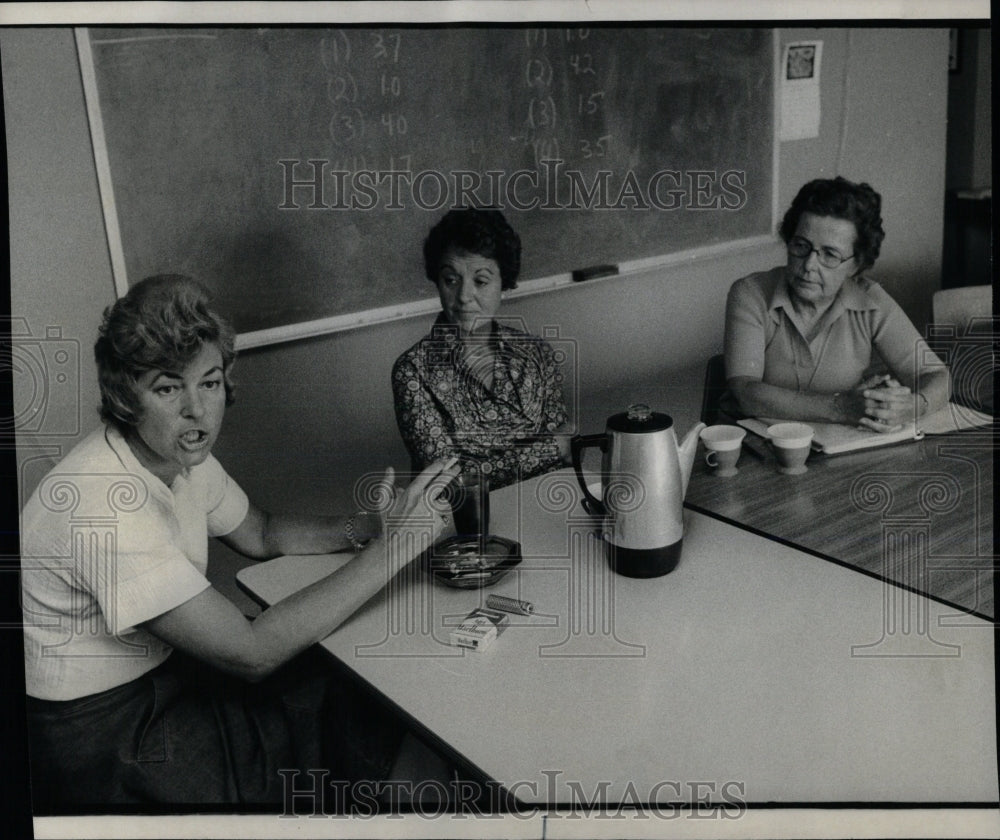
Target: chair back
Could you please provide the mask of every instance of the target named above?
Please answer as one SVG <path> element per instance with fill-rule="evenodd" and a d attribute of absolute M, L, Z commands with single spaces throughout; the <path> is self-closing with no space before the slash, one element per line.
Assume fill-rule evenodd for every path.
<path fill-rule="evenodd" d="M 704 380 L 700 420 L 707 425 L 712 425 L 720 421 L 721 407 L 721 400 L 727 388 L 724 357 L 721 353 L 711 357 L 708 361 Z"/>
<path fill-rule="evenodd" d="M 992 315 L 992 285 L 979 285 L 940 290 L 934 293 L 932 301 L 934 327 L 954 326 L 956 336 L 964 335 L 973 319 L 988 318 Z"/>
<path fill-rule="evenodd" d="M 993 381 L 996 368 L 996 346 L 1000 325 L 992 312 L 992 285 L 980 285 L 941 290 L 935 293 L 932 300 L 933 323 L 928 330 L 928 343 L 948 367 L 952 381 L 952 402 L 992 414 L 995 410 Z"/>

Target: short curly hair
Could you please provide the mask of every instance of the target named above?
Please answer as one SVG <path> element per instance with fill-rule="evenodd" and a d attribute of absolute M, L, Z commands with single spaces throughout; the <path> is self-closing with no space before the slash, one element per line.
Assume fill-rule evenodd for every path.
<path fill-rule="evenodd" d="M 500 271 L 503 290 L 516 288 L 520 268 L 521 254 L 520 238 L 510 225 L 500 210 L 492 208 L 459 208 L 448 211 L 430 231 L 424 242 L 423 249 L 426 277 L 436 283 L 442 262 L 449 249 L 477 255 L 496 261 Z"/>
<path fill-rule="evenodd" d="M 838 175 L 835 179 L 815 179 L 804 185 L 799 191 L 785 215 L 778 232 L 786 243 L 795 235 L 801 216 L 805 213 L 842 219 L 853 223 L 857 232 L 856 253 L 861 271 L 871 267 L 879 256 L 881 244 L 885 236 L 881 215 L 881 196 L 867 183 L 854 183 Z"/>
<path fill-rule="evenodd" d="M 222 356 L 226 405 L 232 405 L 235 393 L 230 374 L 235 358 L 235 334 L 230 324 L 210 307 L 210 295 L 200 283 L 184 275 L 165 274 L 146 278 L 132 286 L 127 294 L 105 310 L 94 350 L 101 396 L 100 417 L 125 433 L 141 420 L 138 381 L 143 373 L 156 369 L 176 371 L 182 369 L 194 359 L 206 343 L 218 346 Z"/>

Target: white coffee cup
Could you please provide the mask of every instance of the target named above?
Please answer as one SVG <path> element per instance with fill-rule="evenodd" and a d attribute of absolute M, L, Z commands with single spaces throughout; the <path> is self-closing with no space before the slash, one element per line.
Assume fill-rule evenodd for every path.
<path fill-rule="evenodd" d="M 701 431 L 699 436 L 706 448 L 705 459 L 707 464 L 715 469 L 715 474 L 720 477 L 730 477 L 738 473 L 736 465 L 740 456 L 742 443 L 747 431 L 741 427 L 733 425 L 720 424 L 707 427 Z"/>
<path fill-rule="evenodd" d="M 795 422 L 785 422 L 771 425 L 767 429 L 767 434 L 778 462 L 778 472 L 789 475 L 795 475 L 803 473 L 807 470 L 805 463 L 809 454 L 814 433 L 813 428 L 807 424 Z"/>

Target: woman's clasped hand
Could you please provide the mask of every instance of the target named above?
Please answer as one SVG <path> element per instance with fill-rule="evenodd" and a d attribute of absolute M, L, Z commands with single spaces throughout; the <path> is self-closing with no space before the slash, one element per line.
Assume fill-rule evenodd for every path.
<path fill-rule="evenodd" d="M 914 397 L 910 388 L 900 383 L 889 374 L 881 374 L 870 377 L 860 384 L 857 388 L 839 395 L 844 414 L 847 418 L 858 417 L 857 423 L 859 427 L 882 433 L 899 431 L 905 425 L 915 420 Z"/>

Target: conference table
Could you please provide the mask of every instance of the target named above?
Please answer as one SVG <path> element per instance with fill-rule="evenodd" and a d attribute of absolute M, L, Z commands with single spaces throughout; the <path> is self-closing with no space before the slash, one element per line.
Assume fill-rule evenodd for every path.
<path fill-rule="evenodd" d="M 964 622 L 963 613 L 994 619 L 994 588 L 993 489 L 995 444 L 992 427 L 938 435 L 928 435 L 921 440 L 830 456 L 812 452 L 803 475 L 790 476 L 777 473 L 774 457 L 762 439 L 748 432 L 736 476 L 720 479 L 701 457 L 696 460 L 686 500 L 688 506 L 889 582 L 885 589 L 887 604 L 905 618 L 907 591 L 916 591 L 959 608 L 941 621 Z"/>
<path fill-rule="evenodd" d="M 908 456 L 922 477 L 947 473 L 959 486 L 959 498 L 916 481 L 917 501 L 898 508 L 889 450 L 854 464 L 846 460 L 812 463 L 805 476 L 778 476 L 769 462 L 744 455 L 738 476 L 726 481 L 708 473 L 699 450 L 688 494 L 682 557 L 674 572 L 655 579 L 631 579 L 611 572 L 600 521 L 585 513 L 573 471 L 557 471 L 491 493 L 491 532 L 519 542 L 523 560 L 490 589 L 454 589 L 439 583 L 419 561 L 399 570 L 386 559 L 387 586 L 321 644 L 337 665 L 393 706 L 427 742 L 459 762 L 468 777 L 496 785 L 508 806 L 663 803 L 732 805 L 842 803 L 996 803 L 998 789 L 992 599 L 964 579 L 986 575 L 985 519 L 974 539 L 950 530 L 943 519 L 965 516 L 974 496 L 976 516 L 992 515 L 977 443 L 964 439 L 915 443 Z M 240 571 L 239 584 L 262 604 L 272 604 L 338 568 L 350 555 L 278 558 Z M 490 647 L 474 651 L 450 645 L 449 632 L 492 592 L 533 603 L 532 615 L 510 615 L 510 624 Z M 948 596 L 930 596 L 909 585 L 886 584 L 881 546 L 908 545 L 907 562 L 927 562 L 921 583 Z M 973 485 L 961 476 L 981 471 Z"/>

